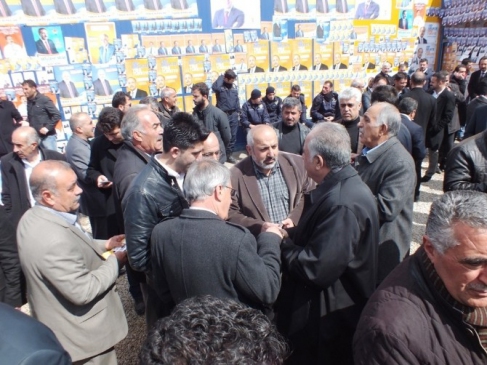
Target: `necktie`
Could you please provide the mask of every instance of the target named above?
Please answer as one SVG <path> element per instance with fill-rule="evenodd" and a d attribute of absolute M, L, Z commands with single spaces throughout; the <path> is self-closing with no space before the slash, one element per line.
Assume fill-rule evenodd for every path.
<path fill-rule="evenodd" d="M 159 7 L 157 3 L 157 0 L 153 0 L 154 9 L 157 10 L 159 10 Z"/>
<path fill-rule="evenodd" d="M 51 50 L 49 46 L 49 44 L 47 40 L 44 41 L 44 42 L 46 49 L 48 53 L 48 54 L 52 54 Z"/>
<path fill-rule="evenodd" d="M 130 5 L 128 1 L 129 0 L 125 0 L 125 3 L 127 11 L 130 11 L 131 9 Z"/>
<path fill-rule="evenodd" d="M 287 5 L 286 0 L 281 0 L 282 12 L 287 12 Z"/>
<path fill-rule="evenodd" d="M 307 4 L 306 1 L 308 0 L 302 0 L 303 12 L 307 13 L 308 12 L 307 8 Z"/>
<path fill-rule="evenodd" d="M 226 11 L 225 10 L 224 17 L 224 26 L 226 27 L 227 25 L 229 13 Z"/>
<path fill-rule="evenodd" d="M 96 6 L 99 13 L 103 12 L 102 11 L 102 10 L 99 0 L 95 0 Z"/>
<path fill-rule="evenodd" d="M 102 84 L 104 91 L 105 95 L 109 95 L 108 90 L 105 83 L 106 81 L 107 80 L 102 80 Z"/>
<path fill-rule="evenodd" d="M 0 12 L 2 17 L 6 17 L 7 16 L 6 12 L 2 3 L 0 1 Z"/>
<path fill-rule="evenodd" d="M 181 9 L 185 9 L 184 0 L 180 0 L 180 7 Z"/>
<path fill-rule="evenodd" d="M 41 16 L 41 13 L 36 3 L 37 0 L 33 0 L 32 2 L 34 9 L 35 12 L 37 16 Z"/>
<path fill-rule="evenodd" d="M 479 77 L 483 78 L 485 76 L 486 72 L 481 72 L 481 76 Z"/>
<path fill-rule="evenodd" d="M 71 86 L 71 82 L 68 82 L 67 85 L 69 94 L 72 99 L 73 97 L 74 99 L 75 95 L 73 91 Z"/>
<path fill-rule="evenodd" d="M 368 5 L 365 5 L 365 8 L 364 17 L 367 18 Z"/>
<path fill-rule="evenodd" d="M 66 8 L 66 10 L 68 14 L 72 14 L 71 9 L 69 5 L 67 0 L 64 0 L 64 4 Z"/>

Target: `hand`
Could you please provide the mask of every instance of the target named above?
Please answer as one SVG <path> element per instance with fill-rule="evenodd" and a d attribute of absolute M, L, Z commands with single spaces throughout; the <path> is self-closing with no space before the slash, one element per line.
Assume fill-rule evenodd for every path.
<path fill-rule="evenodd" d="M 284 229 L 280 228 L 280 231 L 282 235 L 283 239 L 285 239 L 289 237 L 289 236 L 288 232 Z"/>
<path fill-rule="evenodd" d="M 290 218 L 287 218 L 281 222 L 281 228 L 286 229 L 291 228 L 295 226 L 293 222 Z"/>
<path fill-rule="evenodd" d="M 105 244 L 105 248 L 107 251 L 112 249 L 116 247 L 120 247 L 124 245 L 125 243 L 125 234 L 120 234 L 122 235 L 116 235 L 107 240 Z"/>
<path fill-rule="evenodd" d="M 275 223 L 268 222 L 264 222 L 262 225 L 261 230 L 261 232 L 266 232 L 269 227 L 275 227 L 279 228 L 279 225 Z"/>
<path fill-rule="evenodd" d="M 100 175 L 97 179 L 97 187 L 103 189 L 111 187 L 113 184 L 113 182 L 110 182 L 104 175 Z"/>
<path fill-rule="evenodd" d="M 351 163 L 353 164 L 358 156 L 360 154 L 355 153 L 351 153 Z"/>
<path fill-rule="evenodd" d="M 39 131 L 40 134 L 45 135 L 50 131 L 45 127 L 42 127 Z"/>
<path fill-rule="evenodd" d="M 127 262 L 127 252 L 125 251 L 120 251 L 112 253 L 114 254 L 117 259 L 120 268 L 121 267 Z"/>
<path fill-rule="evenodd" d="M 283 239 L 283 235 L 280 228 L 277 226 L 268 226 L 264 232 L 269 233 L 273 233 L 277 235 L 281 238 L 281 240 Z"/>

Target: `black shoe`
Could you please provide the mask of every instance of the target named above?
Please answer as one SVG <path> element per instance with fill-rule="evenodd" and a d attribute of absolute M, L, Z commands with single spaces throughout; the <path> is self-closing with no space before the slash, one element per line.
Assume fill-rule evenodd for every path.
<path fill-rule="evenodd" d="M 425 175 L 425 177 L 424 175 L 421 179 L 421 182 L 429 182 L 431 180 L 432 176 Z"/>
<path fill-rule="evenodd" d="M 235 158 L 234 157 L 230 155 L 230 156 L 227 157 L 227 162 L 235 164 L 237 162 Z"/>
<path fill-rule="evenodd" d="M 436 167 L 435 173 L 440 174 L 442 173 L 442 169 L 440 167 Z"/>
<path fill-rule="evenodd" d="M 137 315 L 141 316 L 145 314 L 145 304 L 142 298 L 137 298 L 136 300 L 135 298 L 134 309 L 137 314 Z"/>

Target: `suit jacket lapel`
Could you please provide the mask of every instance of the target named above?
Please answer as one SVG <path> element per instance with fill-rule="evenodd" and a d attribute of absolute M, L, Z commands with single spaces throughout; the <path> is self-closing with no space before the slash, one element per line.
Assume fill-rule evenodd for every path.
<path fill-rule="evenodd" d="M 245 186 L 248 192 L 248 196 L 261 216 L 261 219 L 265 221 L 270 222 L 270 218 L 267 212 L 262 199 L 257 181 L 257 178 L 254 171 L 251 157 L 249 157 L 245 166 L 242 170 L 242 179 Z"/>
<path fill-rule="evenodd" d="M 29 201 L 29 189 L 26 178 L 24 166 L 21 160 L 18 160 L 15 156 L 12 162 L 12 167 L 17 178 L 18 186 L 18 190 L 20 194 L 27 197 L 25 201 Z M 29 205 L 30 207 L 30 202 Z"/>
<path fill-rule="evenodd" d="M 286 158 L 282 157 L 282 152 L 278 155 L 278 159 L 282 174 L 288 188 L 290 202 L 289 200 L 289 211 L 291 211 L 295 205 L 296 195 L 291 194 L 297 190 L 297 177 L 294 169 Z"/>

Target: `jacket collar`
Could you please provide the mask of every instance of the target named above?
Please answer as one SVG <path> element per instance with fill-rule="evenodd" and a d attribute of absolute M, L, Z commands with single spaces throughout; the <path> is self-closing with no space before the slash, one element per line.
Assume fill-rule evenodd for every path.
<path fill-rule="evenodd" d="M 351 177 L 358 175 L 358 173 L 351 165 L 347 165 L 337 172 L 330 172 L 316 188 L 309 193 L 310 198 L 310 202 L 313 204 L 323 196 L 327 192 L 340 181 L 345 180 Z"/>
<path fill-rule="evenodd" d="M 369 152 L 364 156 L 361 156 L 365 158 L 366 158 L 368 162 L 372 164 L 373 163 L 381 156 L 387 152 L 390 148 L 399 142 L 396 137 L 391 137 L 385 142 L 384 143 L 373 150 Z"/>

